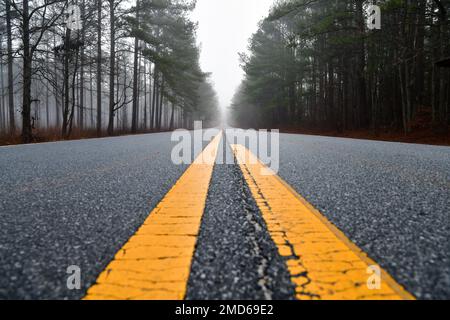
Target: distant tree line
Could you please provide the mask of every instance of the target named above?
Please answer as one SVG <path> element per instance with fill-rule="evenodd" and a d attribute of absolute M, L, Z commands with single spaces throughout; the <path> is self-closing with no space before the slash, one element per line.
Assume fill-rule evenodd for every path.
<path fill-rule="evenodd" d="M 217 115 L 218 109 L 217 97 L 206 73 L 199 67 L 199 49 L 196 43 L 196 24 L 190 21 L 188 14 L 195 8 L 195 1 L 181 0 L 138 0 L 133 2 L 125 0 L 0 0 L 0 133 L 13 135 L 21 131 L 22 142 L 32 142 L 37 134 L 50 128 L 58 130 L 63 138 L 69 138 L 75 129 L 96 131 L 97 135 L 111 135 L 121 132 L 136 132 L 190 127 L 191 120 L 198 119 L 212 122 Z M 69 23 L 79 16 L 81 24 Z"/>
<path fill-rule="evenodd" d="M 410 132 L 412 123 L 417 112 L 424 108 L 432 112 L 432 125 L 438 132 L 447 132 L 449 123 L 450 85 L 450 69 L 440 67 L 439 62 L 450 58 L 449 0 L 387 0 L 381 1 L 343 0 L 293 0 L 276 2 L 267 18 L 260 23 L 259 29 L 251 38 L 249 44 L 249 54 L 241 54 L 245 78 L 233 100 L 232 113 L 235 124 L 250 127 L 307 127 L 341 131 L 359 129 L 370 129 L 376 132 L 382 128 L 390 128 Z M 367 26 L 369 3 L 381 7 L 382 19 L 381 30 L 370 30 Z"/>

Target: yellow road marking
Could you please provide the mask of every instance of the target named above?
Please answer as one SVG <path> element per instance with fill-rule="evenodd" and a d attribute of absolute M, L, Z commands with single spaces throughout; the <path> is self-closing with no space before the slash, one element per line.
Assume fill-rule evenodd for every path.
<path fill-rule="evenodd" d="M 254 155 L 242 145 L 232 145 L 233 151 L 246 181 L 266 222 L 270 235 L 278 247 L 280 255 L 284 257 L 293 282 L 296 287 L 297 299 L 351 300 L 360 299 L 391 299 L 395 300 L 406 299 L 414 299 L 412 295 L 407 292 L 385 271 L 380 268 L 381 274 L 381 288 L 369 290 L 368 280 L 371 275 L 368 271 L 369 266 L 378 266 L 374 262 L 321 214 L 277 175 L 266 175 L 268 168 Z"/>
<path fill-rule="evenodd" d="M 183 175 L 153 211 L 141 227 L 116 255 L 114 259 L 100 275 L 96 283 L 88 291 L 85 300 L 102 300 L 106 299 L 123 300 L 137 299 L 142 300 L 179 300 L 184 299 L 193 256 L 207 197 L 208 190 L 219 145 L 223 134 L 219 134 L 205 149 Z"/>

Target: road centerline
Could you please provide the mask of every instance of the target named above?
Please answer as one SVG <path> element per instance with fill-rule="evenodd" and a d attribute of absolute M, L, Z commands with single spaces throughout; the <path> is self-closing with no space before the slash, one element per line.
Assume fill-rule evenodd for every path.
<path fill-rule="evenodd" d="M 338 300 L 347 299 L 413 299 L 412 295 L 405 291 L 387 272 L 383 270 L 341 232 L 277 175 L 264 175 L 268 169 L 258 158 L 242 145 L 231 145 L 233 153 L 255 200 L 263 216 L 270 234 L 278 249 L 280 254 L 285 258 L 292 281 L 296 286 L 296 294 L 298 299 L 334 299 Z M 381 276 L 380 287 L 370 289 L 368 285 L 370 267 L 378 268 Z"/>
<path fill-rule="evenodd" d="M 222 133 L 219 133 L 197 158 L 152 212 L 140 228 L 117 253 L 113 260 L 99 276 L 96 282 L 88 291 L 85 300 L 99 300 L 108 299 L 129 300 L 133 299 L 146 300 L 180 300 L 185 298 L 192 260 L 204 210 L 208 191 Z"/>

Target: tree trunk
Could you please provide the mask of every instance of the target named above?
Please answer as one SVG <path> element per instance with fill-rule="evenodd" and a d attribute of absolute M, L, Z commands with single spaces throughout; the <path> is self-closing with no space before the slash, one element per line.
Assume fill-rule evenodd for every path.
<path fill-rule="evenodd" d="M 80 109 L 79 118 L 79 126 L 80 130 L 83 130 L 84 126 L 84 112 L 85 114 L 84 92 L 85 72 L 84 74 L 85 58 L 85 52 L 84 48 L 85 36 L 85 24 L 84 22 L 81 31 L 81 41 L 83 44 L 80 51 L 80 88 L 79 111 Z M 83 0 L 81 6 L 81 16 L 83 22 L 85 19 L 85 8 L 86 10 L 85 0 Z"/>
<path fill-rule="evenodd" d="M 164 96 L 164 80 L 162 77 L 161 82 L 160 98 L 159 103 L 158 120 L 158 131 L 161 131 L 162 127 L 162 115 Z"/>
<path fill-rule="evenodd" d="M 9 130 L 11 135 L 15 134 L 16 128 L 15 123 L 14 100 L 14 78 L 13 71 L 12 38 L 11 9 L 10 0 L 6 0 L 6 14 L 7 36 L 7 60 L 8 68 L 7 66 L 8 72 L 8 98 L 9 120 Z"/>
<path fill-rule="evenodd" d="M 76 100 L 76 96 L 75 96 L 77 91 L 76 88 L 76 82 L 78 70 L 79 56 L 79 50 L 77 50 L 75 54 L 75 61 L 73 74 L 72 81 L 72 102 L 71 109 L 68 121 L 68 128 L 67 135 L 64 137 L 66 138 L 70 137 L 71 134 L 73 129 L 73 125 L 75 112 Z"/>
<path fill-rule="evenodd" d="M 328 118 L 327 120 L 330 127 L 331 128 L 336 129 L 335 126 L 336 122 L 335 111 L 334 102 L 335 104 L 335 94 L 334 85 L 335 87 L 334 78 L 334 66 L 332 62 L 332 60 L 328 65 L 329 84 L 328 89 L 328 105 L 327 103 L 328 110 L 327 115 L 328 113 Z"/>
<path fill-rule="evenodd" d="M 415 87 L 416 101 L 416 105 L 423 105 L 425 97 L 424 95 L 426 91 L 425 88 L 425 60 L 424 45 L 426 30 L 425 32 L 426 16 L 426 0 L 420 0 L 418 8 L 419 10 L 417 21 L 417 28 L 415 44 L 416 47 L 415 50 L 417 52 L 416 59 L 416 78 Z"/>
<path fill-rule="evenodd" d="M 53 70 L 55 79 L 54 92 L 55 107 L 56 127 L 60 129 L 61 123 L 61 116 L 60 114 L 61 108 L 59 96 L 60 92 L 59 91 L 60 86 L 59 83 L 59 73 L 57 69 L 57 55 L 55 52 L 54 57 L 54 66 Z M 54 35 L 53 42 L 53 43 L 56 48 L 56 35 Z"/>
<path fill-rule="evenodd" d="M 97 136 L 101 136 L 102 130 L 102 24 L 101 26 L 102 20 L 102 0 L 97 0 Z"/>
<path fill-rule="evenodd" d="M 1 90 L 0 105 L 0 133 L 4 133 L 2 131 L 6 129 L 6 116 L 5 109 L 6 105 L 5 96 L 4 77 L 3 74 L 4 70 L 3 65 L 3 58 L 4 57 L 0 56 L 0 86 Z M 3 45 L 2 39 L 0 34 L 0 51 L 2 48 L 2 43 Z"/>
<path fill-rule="evenodd" d="M 128 130 L 128 113 L 127 106 L 124 106 L 122 112 L 122 127 L 124 131 L 127 130 Z M 124 77 L 123 88 L 124 86 L 125 93 L 126 95 L 127 89 L 127 67 L 127 63 L 124 63 L 124 72 L 123 70 Z"/>
<path fill-rule="evenodd" d="M 137 84 L 138 82 L 137 89 L 137 94 L 136 98 L 137 100 L 136 119 L 137 130 L 141 129 L 140 119 L 141 115 L 141 88 L 142 66 L 142 51 L 141 53 L 139 49 L 138 54 L 138 79 Z"/>
<path fill-rule="evenodd" d="M 48 129 L 50 126 L 50 120 L 49 101 L 50 97 L 49 88 L 49 83 L 50 82 L 46 81 L 46 89 L 45 87 L 46 92 L 45 96 L 46 112 L 46 128 Z M 48 41 L 47 43 L 46 64 L 46 66 L 49 70 L 50 69 L 49 58 L 49 50 Z"/>
<path fill-rule="evenodd" d="M 366 83 L 364 73 L 366 63 L 365 56 L 365 43 L 364 39 L 365 29 L 365 20 L 363 10 L 363 1 L 356 1 L 357 15 L 358 24 L 359 28 L 360 36 L 358 51 L 359 55 L 357 76 L 358 78 L 358 113 L 359 114 L 358 121 L 358 127 L 360 126 L 363 119 L 361 119 L 362 115 L 366 115 L 368 113 L 367 106 L 367 98 Z"/>
<path fill-rule="evenodd" d="M 137 123 L 138 101 L 138 62 L 139 42 L 138 38 L 135 38 L 134 49 L 134 55 L 133 78 L 133 90 L 132 117 L 132 133 L 136 133 L 137 131 Z M 136 19 L 139 23 L 139 1 L 136 1 Z"/>
<path fill-rule="evenodd" d="M 114 112 L 115 104 L 115 18 L 114 14 L 115 10 L 115 0 L 109 0 L 110 8 L 110 58 L 109 95 L 109 116 L 108 131 L 108 135 L 113 135 L 114 131 L 114 118 L 115 110 Z"/>
<path fill-rule="evenodd" d="M 170 131 L 174 130 L 174 122 L 175 110 L 175 106 L 173 102 L 172 104 L 172 109 L 171 113 L 170 126 L 169 130 L 172 130 Z"/>
<path fill-rule="evenodd" d="M 69 86 L 70 79 L 69 70 L 69 41 L 71 34 L 70 30 L 67 28 L 66 33 L 64 48 L 64 103 L 63 114 L 62 137 L 66 137 L 68 134 L 69 108 L 70 99 Z"/>
<path fill-rule="evenodd" d="M 90 101 L 89 105 L 90 111 L 90 129 L 94 128 L 94 114 L 93 95 L 93 76 L 92 67 L 92 63 L 90 60 L 89 65 L 89 93 Z"/>
<path fill-rule="evenodd" d="M 144 114 L 143 125 L 143 129 L 146 130 L 147 128 L 147 89 L 147 64 L 145 60 L 144 61 L 144 100 Z"/>
<path fill-rule="evenodd" d="M 22 143 L 30 143 L 32 139 L 31 106 L 31 97 L 32 65 L 32 61 L 30 45 L 29 5 L 29 0 L 23 0 L 23 12 L 22 31 L 23 53 L 23 102 L 22 119 Z"/>
<path fill-rule="evenodd" d="M 156 110 L 158 93 L 158 84 L 157 86 L 158 80 L 158 73 L 156 64 L 154 68 L 153 93 L 152 103 L 151 114 L 151 119 L 150 127 L 152 131 L 156 126 L 155 124 Z"/>
<path fill-rule="evenodd" d="M 119 103 L 120 99 L 120 67 L 119 60 L 121 59 L 116 58 L 116 91 L 115 89 L 116 95 L 116 103 Z M 116 124 L 116 128 L 119 129 L 120 127 L 120 114 L 119 110 L 116 110 L 115 112 Z M 125 90 L 125 87 L 122 89 Z"/>
<path fill-rule="evenodd" d="M 448 118 L 447 111 L 448 113 L 446 82 L 447 78 L 446 76 L 447 70 L 441 67 L 438 72 L 439 72 L 439 93 L 438 126 L 438 131 L 444 133 L 448 133 Z M 442 3 L 440 3 L 439 10 L 440 14 L 439 15 L 440 30 L 439 34 L 440 36 L 439 51 L 440 58 L 438 59 L 443 59 L 445 55 L 446 43 L 445 41 L 448 41 L 447 27 L 448 23 L 447 17 L 447 13 Z"/>

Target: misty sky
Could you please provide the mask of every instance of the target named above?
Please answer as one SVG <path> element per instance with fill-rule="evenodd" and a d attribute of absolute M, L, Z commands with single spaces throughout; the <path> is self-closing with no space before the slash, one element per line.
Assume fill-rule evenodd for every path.
<path fill-rule="evenodd" d="M 221 107 L 225 108 L 229 106 L 232 97 L 236 88 L 240 84 L 243 74 L 240 64 L 238 53 L 247 50 L 248 39 L 257 29 L 258 22 L 267 15 L 274 0 L 198 0 L 196 9 L 193 15 L 193 20 L 199 22 L 198 37 L 202 49 L 201 60 L 200 58 L 202 69 L 206 72 L 212 72 L 212 80 L 219 96 Z"/>

